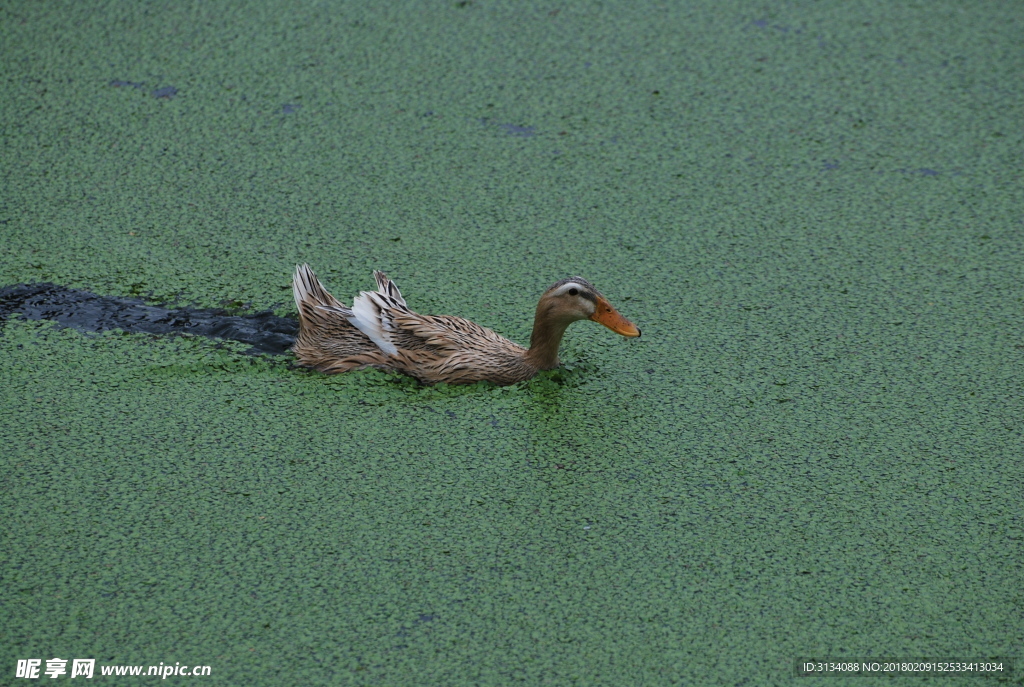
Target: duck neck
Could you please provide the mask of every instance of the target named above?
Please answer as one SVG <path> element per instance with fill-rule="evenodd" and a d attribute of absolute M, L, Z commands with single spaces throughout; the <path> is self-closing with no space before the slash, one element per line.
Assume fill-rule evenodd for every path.
<path fill-rule="evenodd" d="M 541 370 L 555 369 L 559 364 L 558 352 L 561 341 L 569 322 L 554 321 L 538 308 L 531 337 L 531 345 L 526 357 L 529 362 Z"/>

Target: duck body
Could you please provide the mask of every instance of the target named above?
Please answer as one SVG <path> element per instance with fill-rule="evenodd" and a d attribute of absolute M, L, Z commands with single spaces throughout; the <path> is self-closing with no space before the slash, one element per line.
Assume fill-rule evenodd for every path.
<path fill-rule="evenodd" d="M 370 367 L 407 374 L 425 383 L 469 384 L 486 380 L 502 386 L 530 379 L 539 371 L 558 367 L 558 347 L 566 327 L 575 320 L 592 319 L 627 337 L 640 337 L 640 330 L 622 316 L 586 280 L 576 277 L 559 281 L 545 292 L 538 304 L 529 350 L 482 326 L 457 316 L 424 316 L 410 310 L 396 285 L 382 272 L 374 271 L 378 291 L 360 293 L 349 308 L 329 294 L 308 265 L 299 265 L 293 278 L 293 293 L 299 314 L 299 334 L 292 349 L 300 365 L 331 374 Z"/>

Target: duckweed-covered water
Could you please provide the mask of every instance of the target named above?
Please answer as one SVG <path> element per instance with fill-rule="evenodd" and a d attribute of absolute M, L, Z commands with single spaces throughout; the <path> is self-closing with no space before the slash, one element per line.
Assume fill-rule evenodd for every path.
<path fill-rule="evenodd" d="M 645 335 L 630 342 L 586 321 L 569 328 L 561 369 L 516 386 L 427 387 L 378 372 L 322 377 L 239 342 L 38 320 L 6 301 L 0 339 L 0 459 L 4 473 L 0 670 L 13 677 L 18 659 L 93 658 L 100 665 L 209 664 L 208 684 L 790 684 L 797 657 L 1012 658 L 1024 643 L 1022 490 L 1024 345 L 1021 24 L 1013 4 L 504 4 L 473 2 L 196 5 L 13 3 L 2 10 L 0 286 L 49 283 L 138 307 L 295 317 L 288 284 L 295 263 L 308 261 L 339 298 L 373 286 L 372 269 L 385 269 L 417 311 L 464 315 L 525 344 L 537 296 L 556 279 L 578 274 L 592 281 Z"/>

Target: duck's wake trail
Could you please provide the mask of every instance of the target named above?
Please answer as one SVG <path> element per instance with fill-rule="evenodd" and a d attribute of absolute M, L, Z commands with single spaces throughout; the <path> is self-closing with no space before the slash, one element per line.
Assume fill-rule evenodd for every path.
<path fill-rule="evenodd" d="M 294 342 L 298 331 L 298 321 L 273 315 L 271 311 L 239 316 L 222 309 L 167 308 L 148 305 L 137 299 L 106 297 L 49 283 L 11 285 L 0 289 L 0 325 L 16 312 L 28 320 L 49 320 L 80 331 L 95 332 L 118 329 L 128 332 L 163 334 L 185 333 L 207 337 L 233 340 L 248 344 L 253 347 L 246 353 L 284 355 Z"/>

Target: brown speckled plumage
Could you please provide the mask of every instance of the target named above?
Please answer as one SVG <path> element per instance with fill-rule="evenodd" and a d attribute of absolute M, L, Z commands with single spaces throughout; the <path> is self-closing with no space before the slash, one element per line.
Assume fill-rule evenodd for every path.
<path fill-rule="evenodd" d="M 577 277 L 559 281 L 544 293 L 538 305 L 529 351 L 491 330 L 459 317 L 420 315 L 410 310 L 394 282 L 381 272 L 373 272 L 378 286 L 377 292 L 361 292 L 351 307 L 344 305 L 327 292 L 307 264 L 296 267 L 293 289 L 300 320 L 300 332 L 292 349 L 301 365 L 331 374 L 369 367 L 395 371 L 410 375 L 427 384 L 439 383 L 466 384 L 484 380 L 506 385 L 529 379 L 542 369 L 550 369 L 558 365 L 557 349 L 566 327 L 574 320 L 593 319 L 626 336 L 639 336 L 640 331 L 617 313 L 589 282 Z"/>

